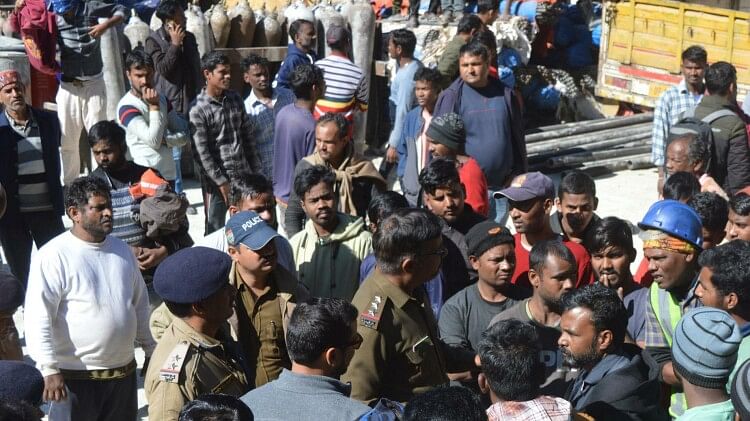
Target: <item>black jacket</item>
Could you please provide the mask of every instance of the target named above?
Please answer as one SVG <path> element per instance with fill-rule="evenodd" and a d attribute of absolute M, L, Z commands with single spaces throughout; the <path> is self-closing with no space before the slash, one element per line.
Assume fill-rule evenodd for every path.
<path fill-rule="evenodd" d="M 60 175 L 61 171 L 59 150 L 61 134 L 59 122 L 56 114 L 39 109 L 28 107 L 37 124 L 42 144 L 42 152 L 45 169 L 44 180 L 47 184 L 55 215 L 63 215 L 65 211 L 63 200 L 63 191 L 60 181 Z M 11 126 L 5 113 L 0 109 L 0 182 L 5 188 L 7 195 L 7 209 L 5 215 L 0 220 L 0 226 L 4 225 L 8 226 L 18 223 L 21 215 L 18 206 L 18 142 L 21 137 Z"/>
<path fill-rule="evenodd" d="M 714 140 L 714 145 L 709 173 L 722 188 L 731 196 L 750 184 L 750 149 L 748 145 L 747 129 L 745 123 L 738 115 L 719 118 L 711 123 Z M 696 107 L 694 114 L 695 118 L 701 119 L 720 109 L 727 109 L 736 113 L 738 109 L 727 98 L 716 95 L 710 96 L 706 95 Z"/>
<path fill-rule="evenodd" d="M 610 421 L 657 421 L 668 420 L 667 413 L 660 406 L 660 384 L 658 378 L 659 367 L 649 354 L 632 344 L 624 344 L 622 348 L 623 354 L 630 358 L 630 363 L 626 366 L 608 373 L 590 390 L 582 408 L 575 407 L 577 411 L 585 413 L 599 419 Z M 565 398 L 570 399 L 574 382 L 568 389 Z"/>
<path fill-rule="evenodd" d="M 151 32 L 145 43 L 145 51 L 152 58 L 155 68 L 154 84 L 157 91 L 166 96 L 172 106 L 177 112 L 187 116 L 192 102 L 203 87 L 204 81 L 200 68 L 200 56 L 195 35 L 187 31 L 181 47 L 173 46 L 166 31 L 163 26 L 159 29 Z"/>

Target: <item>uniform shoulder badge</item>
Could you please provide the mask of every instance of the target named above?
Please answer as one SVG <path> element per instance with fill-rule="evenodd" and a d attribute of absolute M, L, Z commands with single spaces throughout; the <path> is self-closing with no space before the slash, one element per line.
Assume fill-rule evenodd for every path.
<path fill-rule="evenodd" d="M 159 376 L 160 380 L 169 383 L 178 383 L 180 373 L 184 365 L 186 355 L 191 345 L 186 341 L 179 342 L 169 355 L 159 372 Z"/>
<path fill-rule="evenodd" d="M 375 330 L 377 329 L 380 319 L 381 312 L 385 304 L 385 300 L 381 296 L 375 295 L 366 309 L 360 314 L 359 319 L 359 324 L 364 327 Z"/>

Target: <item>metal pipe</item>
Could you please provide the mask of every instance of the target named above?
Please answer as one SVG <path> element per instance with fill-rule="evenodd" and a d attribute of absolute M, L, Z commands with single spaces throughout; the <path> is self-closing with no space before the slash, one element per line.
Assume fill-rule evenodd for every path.
<path fill-rule="evenodd" d="M 645 144 L 633 147 L 624 147 L 600 151 L 586 151 L 555 157 L 548 159 L 545 163 L 548 168 L 554 169 L 562 167 L 607 159 L 626 156 L 630 156 L 639 153 L 645 153 L 651 151 L 651 145 Z"/>
<path fill-rule="evenodd" d="M 547 152 L 551 150 L 556 150 L 573 147 L 605 139 L 610 139 L 638 134 L 651 135 L 651 123 L 643 125 L 638 125 L 630 127 L 613 129 L 605 131 L 589 133 L 541 142 L 527 146 L 527 154 L 531 154 Z"/>
<path fill-rule="evenodd" d="M 628 161 L 630 170 L 642 169 L 656 167 L 651 160 L 651 154 L 646 154 L 639 157 L 632 158 Z"/>
<path fill-rule="evenodd" d="M 534 146 L 528 148 L 527 153 L 528 156 L 539 155 L 545 155 L 548 157 L 578 152 L 582 150 L 600 150 L 604 148 L 638 140 L 650 139 L 650 132 L 647 133 L 639 132 L 634 133 L 627 133 L 621 136 L 611 138 L 589 139 L 585 142 L 581 141 L 570 141 L 562 142 L 554 148 L 548 147 L 543 148 Z"/>
<path fill-rule="evenodd" d="M 580 153 L 607 150 L 613 148 L 622 148 L 649 145 L 651 144 L 650 137 L 634 135 L 622 138 L 603 141 L 557 151 L 541 154 L 533 155 L 528 158 L 529 163 L 540 163 L 552 158 Z"/>
<path fill-rule="evenodd" d="M 650 159 L 650 153 L 642 153 L 640 154 L 635 154 L 631 156 L 626 156 L 614 158 L 592 162 L 584 166 L 581 170 L 595 167 L 616 168 L 619 170 L 628 169 L 632 162 L 642 162 L 642 159 Z"/>
<path fill-rule="evenodd" d="M 653 119 L 653 113 L 645 113 L 627 117 L 620 117 L 563 124 L 538 128 L 539 132 L 528 134 L 525 136 L 526 144 L 561 138 L 578 134 L 587 133 L 627 126 L 630 126 L 642 123 L 650 123 Z"/>

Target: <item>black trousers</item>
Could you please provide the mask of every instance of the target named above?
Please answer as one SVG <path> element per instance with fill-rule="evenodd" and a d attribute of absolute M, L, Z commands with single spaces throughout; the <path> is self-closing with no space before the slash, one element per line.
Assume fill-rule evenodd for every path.
<path fill-rule="evenodd" d="M 61 217 L 52 211 L 22 213 L 16 221 L 0 226 L 0 241 L 12 273 L 21 281 L 25 289 L 28 279 L 32 246 L 34 242 L 39 249 L 50 240 L 60 234 L 65 230 Z"/>
<path fill-rule="evenodd" d="M 226 219 L 226 214 L 228 210 L 228 206 L 225 202 L 218 187 L 211 181 L 201 174 L 201 183 L 204 205 L 205 223 L 204 236 L 216 231 L 224 228 Z"/>
<path fill-rule="evenodd" d="M 136 371 L 121 379 L 103 380 L 64 380 L 69 394 L 67 401 L 51 403 L 49 417 L 50 421 L 67 420 L 74 421 L 78 420 L 87 421 L 136 421 L 138 411 L 137 387 Z"/>

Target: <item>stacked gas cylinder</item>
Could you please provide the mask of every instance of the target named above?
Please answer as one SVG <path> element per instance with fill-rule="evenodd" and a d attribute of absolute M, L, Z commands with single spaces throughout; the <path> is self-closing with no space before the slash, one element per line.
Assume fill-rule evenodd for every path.
<path fill-rule="evenodd" d="M 317 27 L 319 45 L 318 50 L 319 56 L 325 56 L 328 52 L 324 35 L 330 25 L 347 25 L 352 29 L 355 61 L 364 68 L 369 69 L 372 51 L 372 42 L 375 25 L 375 16 L 367 0 L 345 0 L 337 4 L 327 2 L 310 7 L 300 0 L 291 3 L 281 4 L 275 0 L 225 0 L 212 6 L 204 13 L 196 2 L 189 5 L 185 12 L 186 20 L 186 29 L 195 35 L 201 55 L 216 48 L 240 48 L 286 46 L 288 41 L 283 35 L 288 32 L 288 25 L 298 19 L 304 19 L 314 22 Z M 162 23 L 154 13 L 148 26 L 133 13 L 124 31 L 133 47 L 144 43 L 148 35 L 149 27 L 154 30 L 158 29 Z"/>

